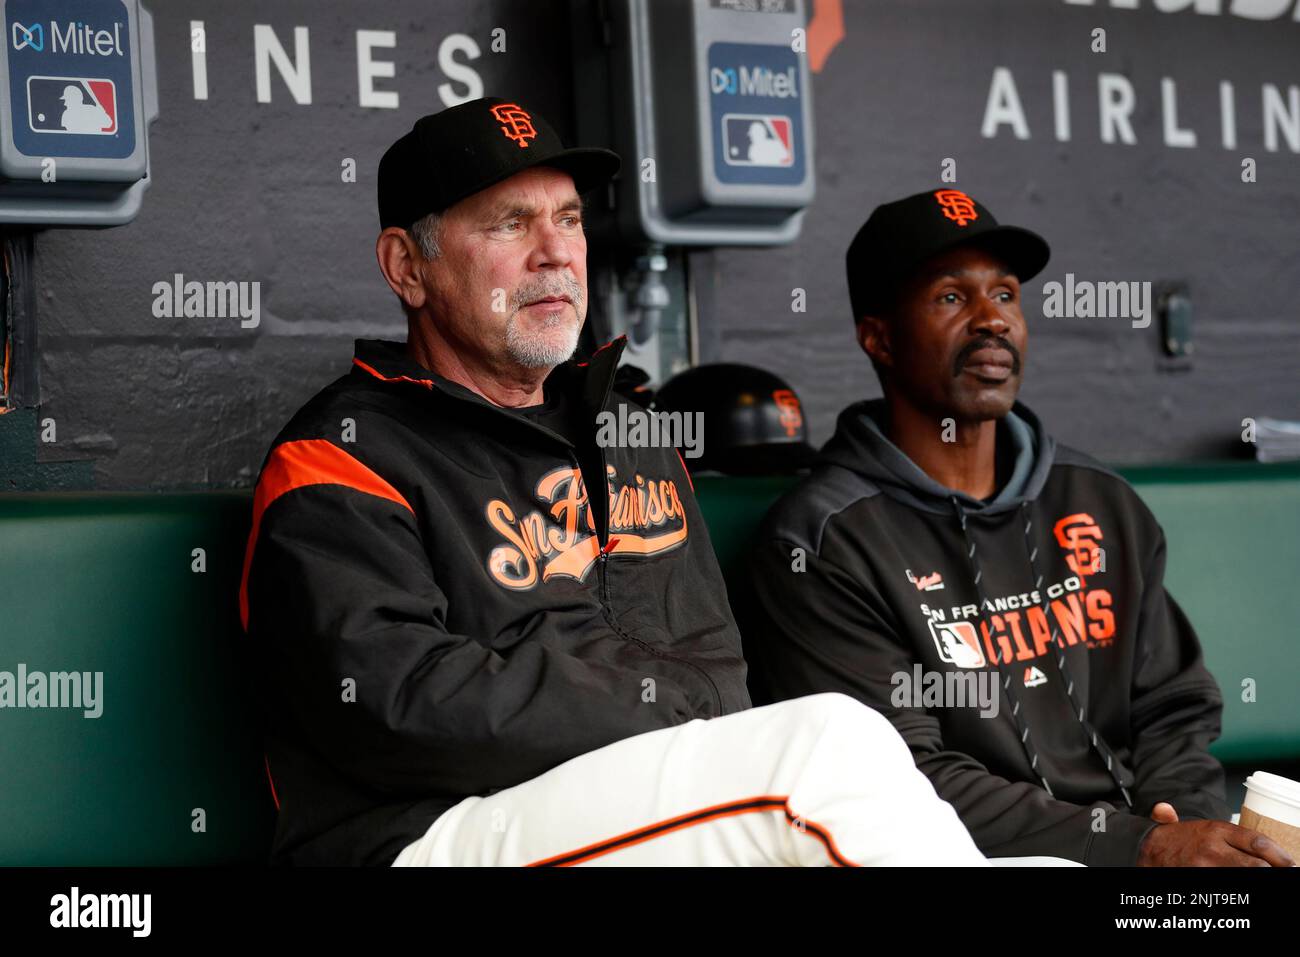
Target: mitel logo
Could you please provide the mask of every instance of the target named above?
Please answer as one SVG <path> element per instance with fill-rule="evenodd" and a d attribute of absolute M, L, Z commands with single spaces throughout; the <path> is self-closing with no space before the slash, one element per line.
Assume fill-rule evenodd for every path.
<path fill-rule="evenodd" d="M 735 69 L 723 69 L 715 67 L 710 69 L 711 85 L 711 90 L 713 94 L 724 93 L 734 95 L 737 91 L 737 75 Z"/>
<path fill-rule="evenodd" d="M 115 22 L 111 30 L 105 29 L 95 30 L 92 26 L 78 21 L 62 25 L 57 21 L 50 21 L 51 44 L 50 52 L 92 56 L 125 55 L 121 43 L 121 22 Z M 15 21 L 11 30 L 11 43 L 15 50 L 29 48 L 37 52 L 44 52 L 44 25 L 36 24 L 29 27 Z"/>
<path fill-rule="evenodd" d="M 798 98 L 796 71 L 794 66 L 779 72 L 763 66 L 751 67 L 740 66 L 739 68 L 727 68 L 711 67 L 710 72 L 710 86 L 712 93 L 734 95 L 783 98 Z"/>
<path fill-rule="evenodd" d="M 40 52 L 44 50 L 44 32 L 42 24 L 36 24 L 30 28 L 16 21 L 11 27 L 11 37 L 13 48 L 19 50 L 30 48 L 35 51 Z"/>

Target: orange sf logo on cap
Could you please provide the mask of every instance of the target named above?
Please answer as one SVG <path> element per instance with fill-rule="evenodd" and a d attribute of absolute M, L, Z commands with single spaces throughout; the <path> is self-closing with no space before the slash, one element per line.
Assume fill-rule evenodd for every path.
<path fill-rule="evenodd" d="M 538 134 L 531 121 L 531 115 L 516 104 L 512 103 L 494 105 L 491 109 L 492 116 L 501 124 L 502 133 L 508 138 L 515 141 L 520 148 L 526 148 L 530 145 L 528 140 L 535 138 Z"/>
<path fill-rule="evenodd" d="M 958 190 L 951 189 L 935 191 L 934 195 L 946 218 L 955 222 L 962 228 L 979 217 L 975 208 L 973 200 L 966 194 Z"/>
<path fill-rule="evenodd" d="M 772 396 L 778 409 L 779 419 L 788 436 L 795 437 L 802 424 L 801 406 L 798 399 L 792 391 L 787 389 L 773 391 Z"/>

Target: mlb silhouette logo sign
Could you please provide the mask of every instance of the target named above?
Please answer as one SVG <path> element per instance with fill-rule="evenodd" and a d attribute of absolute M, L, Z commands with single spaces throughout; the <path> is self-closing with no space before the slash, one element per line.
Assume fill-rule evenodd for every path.
<path fill-rule="evenodd" d="M 141 124 L 145 109 L 157 103 L 145 101 L 144 59 L 153 59 L 150 49 L 143 58 L 135 48 L 139 35 L 137 3 L 119 0 L 1 0 L 3 31 L 0 41 L 0 177 L 17 180 L 38 177 L 47 158 L 66 160 L 122 160 L 126 165 L 95 166 L 90 178 L 122 176 L 125 183 L 144 175 L 147 157 Z M 60 162 L 58 180 L 76 181 L 88 168 Z"/>
<path fill-rule="evenodd" d="M 794 189 L 801 196 L 811 193 L 811 160 L 813 144 L 805 133 L 809 105 L 805 59 L 794 52 L 788 42 L 780 44 L 713 42 L 708 47 L 707 72 L 697 79 L 700 94 L 709 97 L 709 165 L 705 193 L 746 203 L 766 204 Z"/>
<path fill-rule="evenodd" d="M 723 116 L 723 160 L 731 166 L 788 167 L 794 164 L 792 123 L 789 116 L 729 113 Z"/>
<path fill-rule="evenodd" d="M 115 83 L 111 80 L 102 78 L 31 76 L 27 80 L 28 124 L 32 131 L 42 133 L 65 133 L 89 135 L 112 135 L 118 132 L 118 108 Z"/>

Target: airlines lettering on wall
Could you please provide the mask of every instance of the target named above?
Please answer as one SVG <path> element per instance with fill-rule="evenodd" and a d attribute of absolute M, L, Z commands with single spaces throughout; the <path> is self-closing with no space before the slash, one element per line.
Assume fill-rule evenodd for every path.
<path fill-rule="evenodd" d="M 253 46 L 257 103 L 270 103 L 273 97 L 273 71 L 297 104 L 312 104 L 312 82 L 309 27 L 299 25 L 292 28 L 292 52 L 286 49 L 280 34 L 269 24 L 255 24 L 253 28 Z M 381 82 L 396 77 L 396 63 L 382 58 L 381 52 L 397 47 L 397 34 L 394 30 L 355 30 L 358 95 L 359 106 L 370 108 L 397 109 L 400 104 L 399 92 L 381 88 Z M 481 75 L 464 61 L 479 59 L 482 54 L 479 44 L 466 33 L 450 33 L 438 44 L 436 58 L 441 72 L 450 81 L 437 85 L 437 93 L 444 106 L 451 106 L 482 97 L 485 92 Z M 190 21 L 190 35 L 193 97 L 198 100 L 208 100 L 207 37 L 204 21 Z M 497 49 L 495 35 L 492 48 Z"/>
<path fill-rule="evenodd" d="M 1202 15 L 1220 15 L 1227 14 L 1253 20 L 1272 20 L 1281 17 L 1294 7 L 1294 20 L 1300 23 L 1300 3 L 1295 0 L 1150 0 L 1150 5 L 1156 10 L 1163 13 L 1176 13 L 1190 10 Z M 1064 0 L 1065 5 L 1108 7 L 1116 9 L 1138 9 L 1140 0 Z"/>
<path fill-rule="evenodd" d="M 1098 72 L 1095 79 L 1099 140 L 1106 144 L 1137 145 L 1140 128 L 1133 122 L 1151 114 L 1157 115 L 1164 147 L 1194 149 L 1216 138 L 1224 150 L 1238 149 L 1238 107 L 1250 108 L 1262 128 L 1262 146 L 1270 153 L 1284 149 L 1300 155 L 1300 85 L 1263 82 L 1252 92 L 1239 92 L 1229 79 L 1218 82 L 1217 124 L 1212 121 L 1214 110 L 1208 103 L 1180 104 L 1177 80 L 1169 76 L 1159 77 L 1159 110 L 1148 108 L 1143 97 L 1155 99 L 1156 87 L 1143 88 L 1121 72 Z M 1300 0 L 1141 0 L 1061 0 L 1066 5 L 1164 14 L 1196 14 L 1204 16 L 1232 16 L 1255 21 L 1269 21 L 1284 18 L 1300 24 Z M 992 139 L 1009 132 L 1018 140 L 1029 140 L 1033 136 L 1021 97 L 1022 88 L 1010 67 L 999 65 L 993 70 L 981 126 L 981 136 Z M 1064 70 L 1053 70 L 1049 76 L 1032 77 L 1031 86 L 1050 91 L 1052 134 L 1057 142 L 1070 142 L 1074 136 L 1071 96 L 1081 83 Z M 1188 116 L 1199 120 L 1196 126 L 1186 125 Z"/>

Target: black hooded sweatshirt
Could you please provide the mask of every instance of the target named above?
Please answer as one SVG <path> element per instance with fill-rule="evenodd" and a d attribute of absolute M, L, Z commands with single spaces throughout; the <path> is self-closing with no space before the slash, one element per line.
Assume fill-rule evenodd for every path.
<path fill-rule="evenodd" d="M 986 856 L 1054 855 L 1091 865 L 1133 865 L 1152 823 L 1149 812 L 1159 800 L 1172 803 L 1181 818 L 1228 819 L 1222 766 L 1206 749 L 1220 734 L 1222 699 L 1189 622 L 1164 587 L 1165 539 L 1153 515 L 1126 480 L 1080 452 L 1055 444 L 1031 411 L 1020 402 L 997 424 L 998 492 L 983 502 L 936 483 L 886 438 L 884 399 L 845 408 L 812 473 L 773 507 L 762 525 L 751 569 L 752 613 L 741 618 L 755 704 L 833 690 L 854 696 L 888 716 L 941 797 L 951 803 Z M 981 684 L 997 694 L 997 710 L 976 700 Z"/>

